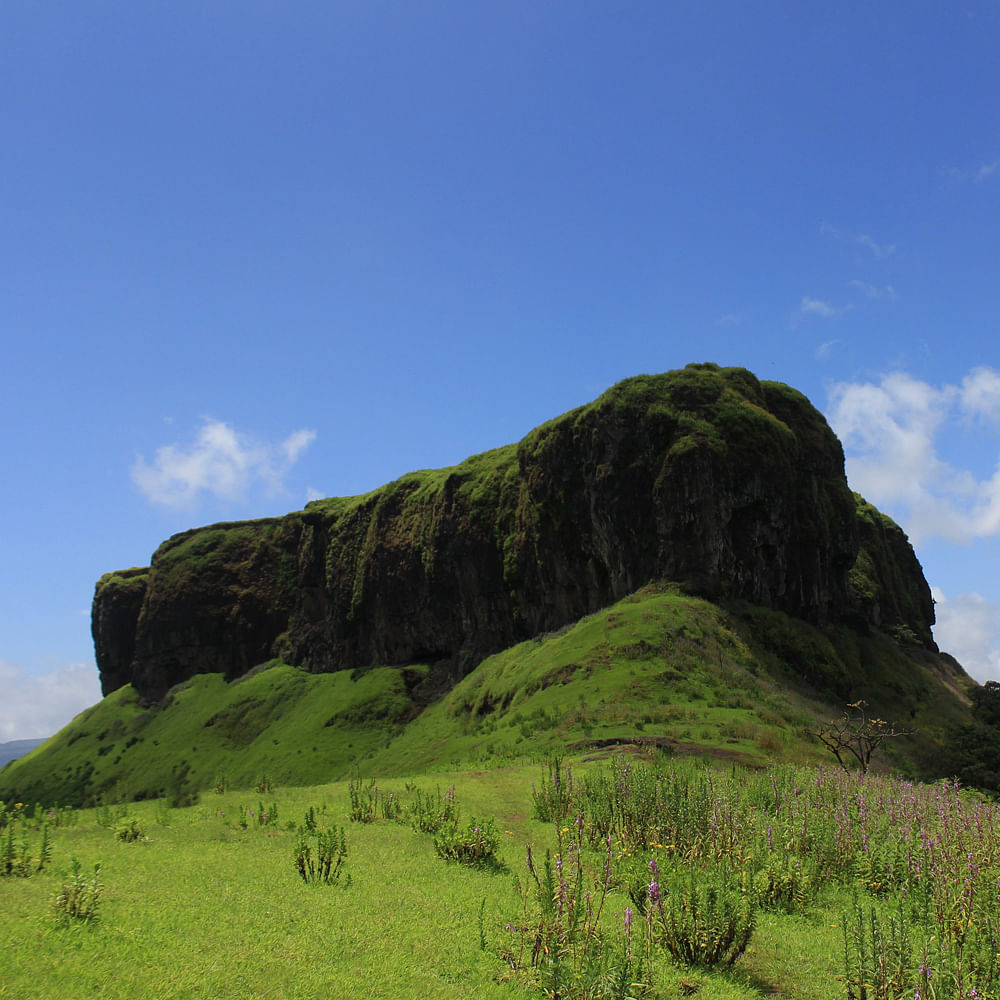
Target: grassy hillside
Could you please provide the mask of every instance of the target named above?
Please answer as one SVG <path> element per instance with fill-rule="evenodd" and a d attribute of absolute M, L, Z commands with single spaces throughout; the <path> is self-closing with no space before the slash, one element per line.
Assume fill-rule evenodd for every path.
<path fill-rule="evenodd" d="M 960 677 L 948 674 L 940 659 L 879 632 L 864 636 L 843 628 L 821 630 L 780 613 L 742 604 L 721 607 L 668 588 L 652 586 L 555 634 L 544 635 L 488 658 L 440 700 L 424 708 L 417 699 L 427 668 L 416 666 L 313 675 L 275 660 L 234 683 L 217 674 L 199 675 L 173 689 L 162 704 L 146 707 L 127 685 L 80 716 L 42 747 L 0 771 L 0 799 L 69 804 L 162 797 L 178 802 L 221 784 L 252 785 L 266 775 L 281 784 L 308 785 L 347 777 L 356 772 L 402 775 L 468 764 L 482 765 L 538 756 L 560 749 L 636 742 L 759 765 L 772 760 L 819 761 L 825 753 L 811 735 L 819 720 L 837 714 L 846 702 L 866 698 L 879 713 L 919 732 L 893 746 L 896 765 L 914 773 L 932 773 L 943 731 L 968 716 Z"/>

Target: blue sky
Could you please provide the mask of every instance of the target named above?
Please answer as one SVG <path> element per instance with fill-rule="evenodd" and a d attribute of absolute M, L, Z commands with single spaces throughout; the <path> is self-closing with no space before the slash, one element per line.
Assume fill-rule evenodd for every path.
<path fill-rule="evenodd" d="M 1000 216 L 1000 2 L 936 2 L 518 2 L 48 2 L 4 4 L 0 14 L 0 320 L 4 347 L 0 367 L 0 740 L 48 735 L 100 696 L 88 623 L 94 583 L 105 570 L 145 564 L 164 537 L 199 523 L 293 511 L 313 496 L 361 493 L 412 469 L 440 466 L 512 440 L 629 376 L 711 359 L 793 384 L 825 412 L 845 442 L 850 482 L 908 530 L 938 600 L 937 640 L 981 680 L 1000 677 L 1000 583 L 994 571 L 1000 527 L 1000 358 L 997 346 Z"/>

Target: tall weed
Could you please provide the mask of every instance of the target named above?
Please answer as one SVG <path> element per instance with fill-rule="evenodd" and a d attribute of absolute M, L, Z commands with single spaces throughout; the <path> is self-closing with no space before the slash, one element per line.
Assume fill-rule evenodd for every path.
<path fill-rule="evenodd" d="M 344 874 L 344 866 L 347 855 L 347 846 L 343 828 L 311 832 L 304 826 L 299 828 L 294 860 L 295 867 L 302 879 L 308 884 L 336 885 L 340 883 Z M 351 878 L 348 873 L 343 885 L 350 885 Z M 315 836 L 315 847 L 310 843 Z"/>
<path fill-rule="evenodd" d="M 96 862 L 90 875 L 82 873 L 79 859 L 73 858 L 71 868 L 54 896 L 52 906 L 57 923 L 67 925 L 73 922 L 94 922 L 98 917 L 99 904 L 103 891 L 103 885 L 100 881 L 102 865 Z"/>

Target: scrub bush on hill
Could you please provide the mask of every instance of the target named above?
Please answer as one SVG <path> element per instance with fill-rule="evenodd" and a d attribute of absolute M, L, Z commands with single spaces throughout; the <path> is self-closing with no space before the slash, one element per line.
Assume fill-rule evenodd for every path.
<path fill-rule="evenodd" d="M 101 863 L 95 863 L 92 872 L 88 875 L 83 873 L 80 861 L 74 858 L 61 886 L 54 896 L 52 906 L 57 924 L 66 925 L 74 922 L 93 923 L 98 917 L 99 905 L 104 887 L 100 880 L 102 868 Z"/>
<path fill-rule="evenodd" d="M 460 826 L 456 817 L 454 823 L 434 837 L 434 847 L 439 856 L 447 860 L 475 867 L 496 863 L 496 852 L 499 847 L 499 839 L 493 817 L 482 820 L 472 817 L 465 826 Z"/>
<path fill-rule="evenodd" d="M 975 689 L 971 695 L 973 706 L 973 722 L 955 729 L 951 733 L 946 752 L 950 758 L 955 775 L 965 784 L 982 789 L 995 795 L 1000 794 L 1000 682 L 989 681 L 981 688 Z"/>
<path fill-rule="evenodd" d="M 43 825 L 39 837 L 37 851 L 33 848 L 23 824 L 16 821 L 12 821 L 7 824 L 6 833 L 0 840 L 0 876 L 28 877 L 45 869 L 51 859 L 51 847 L 47 824 Z"/>
<path fill-rule="evenodd" d="M 304 826 L 299 828 L 294 860 L 295 867 L 302 879 L 308 884 L 338 885 L 344 872 L 344 865 L 347 855 L 347 847 L 343 826 L 336 830 L 310 831 Z M 345 886 L 350 885 L 351 878 L 348 873 L 344 882 Z M 315 846 L 311 843 L 315 837 Z"/>
<path fill-rule="evenodd" d="M 454 826 L 459 818 L 454 785 L 452 785 L 444 795 L 437 789 L 435 794 L 426 793 L 417 788 L 413 789 L 413 798 L 406 811 L 413 829 L 422 833 L 437 834 Z"/>
<path fill-rule="evenodd" d="M 600 869 L 589 870 L 578 842 L 563 844 L 563 835 L 570 830 L 556 826 L 558 848 L 555 858 L 548 849 L 542 862 L 537 863 L 529 844 L 526 850 L 526 876 L 515 880 L 521 911 L 505 924 L 506 937 L 498 951 L 507 964 L 530 977 L 545 997 L 566 1000 L 630 1000 L 645 995 L 651 986 L 645 977 L 649 959 L 649 939 L 627 906 L 621 919 L 618 944 L 612 944 L 601 922 L 615 882 L 613 849 L 608 843 Z"/>

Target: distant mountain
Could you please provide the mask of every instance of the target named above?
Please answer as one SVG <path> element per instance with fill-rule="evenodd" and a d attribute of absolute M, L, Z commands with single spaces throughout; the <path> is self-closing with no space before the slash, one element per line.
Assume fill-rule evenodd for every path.
<path fill-rule="evenodd" d="M 35 739 L 33 740 L 21 740 L 11 741 L 0 744 L 0 767 L 11 761 L 21 758 L 31 751 L 46 741 L 42 739 Z"/>

